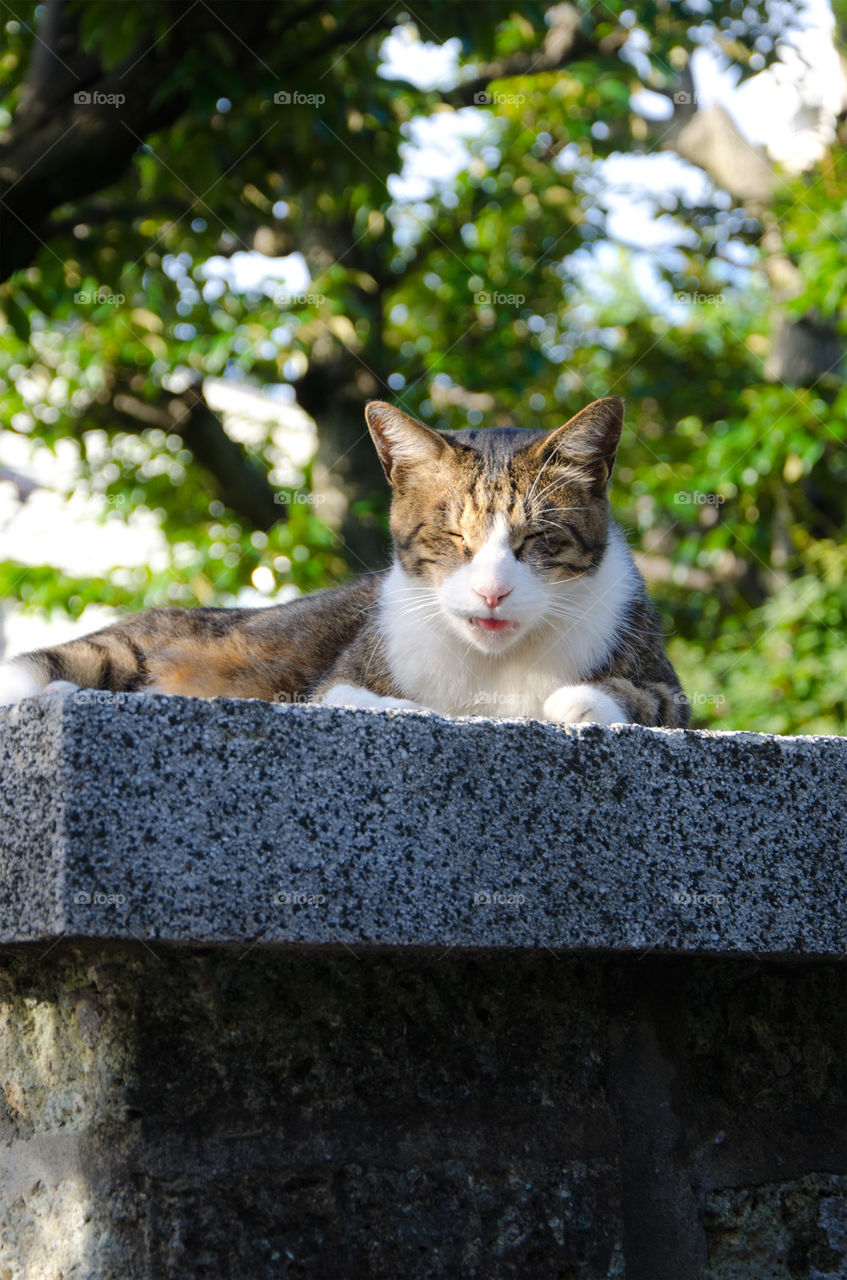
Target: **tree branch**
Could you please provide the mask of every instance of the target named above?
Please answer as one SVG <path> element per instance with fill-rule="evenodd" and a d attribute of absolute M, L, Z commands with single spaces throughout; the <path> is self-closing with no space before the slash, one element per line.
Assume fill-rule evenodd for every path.
<path fill-rule="evenodd" d="M 176 120 L 188 104 L 189 92 L 184 88 L 167 93 L 154 108 L 151 104 L 179 56 L 188 35 L 144 54 L 136 51 L 108 73 L 79 48 L 64 3 L 55 0 L 45 11 L 30 68 L 25 95 L 0 148 L 0 198 L 4 211 L 4 232 L 0 249 L 0 280 L 27 266 L 52 233 L 48 218 L 54 209 L 108 186 L 120 177 L 144 136 Z"/>
<path fill-rule="evenodd" d="M 163 397 L 157 404 L 144 401 L 127 391 L 116 391 L 107 409 L 112 430 L 117 424 L 132 433 L 155 427 L 181 436 L 198 463 L 212 475 L 217 483 L 222 501 L 258 528 L 267 530 L 286 517 L 286 506 L 278 502 L 278 495 L 269 483 L 265 471 L 247 456 L 241 446 L 228 436 L 219 418 L 208 406 L 198 388 L 192 387 L 179 395 Z"/>
<path fill-rule="evenodd" d="M 245 78 L 254 68 L 278 9 L 274 0 L 254 0 L 249 4 L 195 3 L 179 0 L 166 6 L 170 24 L 166 37 L 151 44 L 148 34 L 120 64 L 104 73 L 98 60 L 78 47 L 78 11 L 63 0 L 49 0 L 42 14 L 22 100 L 0 149 L 0 200 L 4 213 L 4 233 L 0 247 L 0 281 L 28 264 L 56 230 L 49 220 L 52 211 L 108 187 L 122 176 L 142 140 L 176 121 L 190 105 L 194 83 L 174 73 L 209 31 L 218 35 L 223 28 L 237 38 L 231 45 L 234 69 Z M 313 66 L 326 52 L 391 25 L 386 11 L 374 5 L 377 22 L 342 25 L 305 52 L 292 33 L 290 56 L 280 68 L 280 77 L 303 73 L 303 58 Z M 292 30 L 319 8 L 313 3 L 291 13 Z M 63 219 L 58 228 L 65 231 L 69 219 Z"/>
<path fill-rule="evenodd" d="M 125 222 L 142 217 L 148 217 L 160 211 L 172 214 L 178 219 L 190 213 L 192 208 L 191 204 L 172 198 L 160 197 L 152 204 L 146 206 L 101 198 L 97 198 L 80 207 L 67 217 L 51 219 L 47 227 L 51 236 L 70 232 L 80 225 L 93 225 L 105 223 L 116 219 Z"/>
<path fill-rule="evenodd" d="M 539 48 L 519 51 L 488 63 L 475 77 L 451 89 L 440 92 L 436 95 L 441 101 L 458 108 L 471 105 L 484 105 L 479 96 L 486 94 L 489 85 L 493 81 L 545 73 L 560 69 L 590 54 L 598 53 L 607 56 L 617 53 L 627 40 L 629 33 L 626 28 L 618 27 L 598 42 L 592 31 L 584 29 L 582 16 L 574 5 L 565 3 L 556 5 L 549 11 L 552 21 Z M 399 79 L 391 81 L 411 92 L 421 93 L 417 86 Z"/>

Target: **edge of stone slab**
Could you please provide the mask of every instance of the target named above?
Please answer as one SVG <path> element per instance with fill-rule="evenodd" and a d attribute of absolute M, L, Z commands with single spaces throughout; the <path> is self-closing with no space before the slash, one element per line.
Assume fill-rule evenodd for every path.
<path fill-rule="evenodd" d="M 709 744 L 748 743 L 756 755 L 760 746 L 778 746 L 783 750 L 833 750 L 839 773 L 847 739 L 828 735 L 781 736 L 740 731 L 657 729 L 625 724 L 605 728 L 594 725 L 559 725 L 519 718 L 504 720 L 481 716 L 449 718 L 430 711 L 351 709 L 298 704 L 270 705 L 260 700 L 178 698 L 141 694 L 113 695 L 92 691 L 35 698 L 0 712 L 0 728 L 17 723 L 49 722 L 54 733 L 65 723 L 84 739 L 87 721 L 104 726 L 103 712 L 143 717 L 155 737 L 157 716 L 180 707 L 198 724 L 228 723 L 237 736 L 239 720 L 250 726 L 248 737 L 260 737 L 255 728 L 267 729 L 268 742 L 273 743 L 275 717 L 282 713 L 299 726 L 315 720 L 352 723 L 349 717 L 376 716 L 393 723 L 411 717 L 411 723 L 426 722 L 449 735 L 508 728 L 513 745 L 523 740 L 522 728 L 538 742 L 538 733 L 598 744 L 622 739 L 637 740 L 645 744 L 661 742 L 684 755 L 686 745 L 708 754 Z M 189 949 L 222 947 L 235 950 L 259 944 L 263 950 L 333 951 L 339 949 L 436 952 L 443 949 L 443 942 L 363 940 L 346 941 L 237 937 L 140 935 L 129 929 L 130 937 L 94 927 L 78 935 L 69 917 L 64 931 L 43 921 L 29 937 L 6 935 L 2 945 L 46 944 L 61 936 L 83 939 L 92 944 L 131 942 L 134 937 L 141 946 Z M 662 938 L 649 946 L 622 941 L 599 944 L 553 945 L 528 938 L 525 942 L 507 940 L 490 944 L 465 941 L 452 944 L 463 951 L 539 951 L 544 948 L 563 954 L 639 954 L 738 956 L 750 949 L 742 946 L 709 945 L 709 941 L 682 948 L 678 945 L 664 946 Z M 768 958 L 837 960 L 837 950 L 799 951 L 788 948 L 765 952 Z M 778 760 L 773 766 L 777 777 L 782 769 Z M 673 774 L 676 766 L 664 756 Z M 171 714 L 169 724 L 178 723 Z"/>
<path fill-rule="evenodd" d="M 11 706 L 0 707 L 0 730 L 42 709 L 51 713 L 74 714 L 93 708 L 111 708 L 118 712 L 128 709 L 164 709 L 177 703 L 206 712 L 216 708 L 245 715 L 259 709 L 261 715 L 274 716 L 343 718 L 356 717 L 376 717 L 388 724 L 401 720 L 423 721 L 452 728 L 484 726 L 541 728 L 548 732 L 569 737 L 598 739 L 628 735 L 660 738 L 677 742 L 743 740 L 753 743 L 773 741 L 785 746 L 809 743 L 821 743 L 847 749 L 847 735 L 801 734 L 782 735 L 737 729 L 686 729 L 648 726 L 627 722 L 604 726 L 593 724 L 563 724 L 527 717 L 496 717 L 480 715 L 449 716 L 430 709 L 332 707 L 313 703 L 281 702 L 277 704 L 256 698 L 202 698 L 190 696 L 81 690 L 77 692 L 58 692 L 25 699 Z"/>
<path fill-rule="evenodd" d="M 126 935 L 64 932 L 23 939 L 0 940 L 0 958 L 20 954 L 40 958 L 77 952 L 128 955 L 157 961 L 209 954 L 224 956 L 240 961 L 251 956 L 297 956 L 301 958 L 404 957 L 437 963 L 449 956 L 473 958 L 500 955 L 549 957 L 579 961 L 624 958 L 657 962 L 708 960 L 735 963 L 745 960 L 758 967 L 770 964 L 800 966 L 847 966 L 847 954 L 839 952 L 759 951 L 737 948 L 670 948 L 657 945 L 566 946 L 531 943 L 466 944 L 371 942 L 313 942 L 276 940 L 208 940 L 192 938 L 166 938 Z"/>

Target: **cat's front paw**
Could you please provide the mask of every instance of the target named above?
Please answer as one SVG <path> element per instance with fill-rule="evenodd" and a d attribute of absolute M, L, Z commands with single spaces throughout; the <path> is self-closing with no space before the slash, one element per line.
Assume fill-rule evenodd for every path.
<path fill-rule="evenodd" d="M 545 720 L 560 723 L 591 723 L 606 725 L 627 722 L 627 716 L 616 700 L 596 686 L 588 684 L 572 686 L 563 686 L 554 691 L 543 704 L 542 715 Z"/>
<path fill-rule="evenodd" d="M 371 691 L 362 687 L 345 684 L 339 684 L 328 690 L 319 700 L 325 705 L 353 708 L 426 710 L 421 705 L 409 700 L 377 695 Z"/>
<path fill-rule="evenodd" d="M 55 680 L 47 684 L 43 690 L 43 694 L 53 694 L 58 693 L 64 695 L 74 693 L 81 692 L 81 686 L 71 682 L 62 680 Z"/>

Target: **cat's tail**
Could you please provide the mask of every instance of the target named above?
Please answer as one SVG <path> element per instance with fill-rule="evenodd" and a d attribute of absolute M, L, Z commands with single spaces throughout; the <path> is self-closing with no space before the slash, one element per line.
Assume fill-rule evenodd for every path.
<path fill-rule="evenodd" d="M 27 697 L 39 695 L 52 686 L 121 691 L 136 690 L 143 686 L 147 677 L 147 665 L 143 650 L 135 640 L 112 629 L 107 629 L 94 635 L 28 653 L 9 661 L 0 663 L 0 706 L 13 704 Z"/>

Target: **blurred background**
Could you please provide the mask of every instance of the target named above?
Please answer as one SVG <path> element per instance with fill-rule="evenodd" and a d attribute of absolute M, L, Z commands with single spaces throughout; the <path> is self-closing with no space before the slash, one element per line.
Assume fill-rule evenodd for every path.
<path fill-rule="evenodd" d="M 560 3 L 428 0 L 385 6 L 382 0 L 191 0 L 3 0 L 0 117 L 3 129 L 0 378 L 0 605 L 6 654 L 84 633 L 124 612 L 162 604 L 270 604 L 386 563 L 388 492 L 362 420 L 365 400 L 386 397 L 438 429 L 495 424 L 554 428 L 599 395 L 624 395 L 628 414 L 612 500 L 656 601 L 698 725 L 784 732 L 844 732 L 847 708 L 846 496 L 847 106 L 842 52 L 847 44 L 847 5 L 806 2 Z"/>

